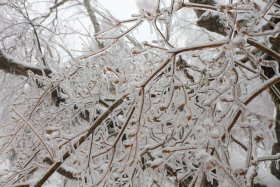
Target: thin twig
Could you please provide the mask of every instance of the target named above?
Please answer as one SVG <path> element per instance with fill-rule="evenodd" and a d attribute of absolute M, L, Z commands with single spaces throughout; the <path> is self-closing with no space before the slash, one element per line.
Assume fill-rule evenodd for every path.
<path fill-rule="evenodd" d="M 39 139 L 46 149 L 50 155 L 53 161 L 54 161 L 54 157 L 52 152 L 51 150 L 45 142 L 40 135 L 33 126 L 26 121 L 17 111 L 16 113 L 16 111 L 14 108 L 12 109 L 19 118 L 30 128 Z"/>
<path fill-rule="evenodd" d="M 230 41 L 227 39 L 225 40 L 224 40 L 213 42 L 209 42 L 208 44 L 204 45 L 196 45 L 188 47 L 178 48 L 176 48 L 168 50 L 168 53 L 172 53 L 176 55 L 180 53 L 185 52 L 197 50 L 209 49 L 210 48 L 215 48 L 223 46 L 223 45 L 228 43 Z"/>
<path fill-rule="evenodd" d="M 85 135 L 81 137 L 74 143 L 73 147 L 75 150 L 79 148 L 79 147 L 95 130 L 98 126 L 102 124 L 102 123 L 113 111 L 116 108 L 122 104 L 124 100 L 128 95 L 129 94 L 124 94 L 124 95 L 114 102 L 103 114 L 98 117 L 90 127 Z M 39 187 L 43 185 L 53 174 L 70 156 L 70 151 L 67 151 L 63 156 L 63 161 L 59 162 L 55 162 L 51 167 L 42 177 L 37 183 L 35 186 L 35 187 Z"/>
<path fill-rule="evenodd" d="M 250 102 L 264 91 L 269 88 L 273 85 L 279 82 L 280 82 L 280 76 L 277 76 L 267 81 L 258 89 L 251 94 L 248 98 L 244 100 L 243 104 L 246 105 L 248 105 Z M 227 128 L 227 131 L 230 132 L 230 131 L 234 126 L 239 118 L 243 110 L 239 109 L 234 117 L 230 122 Z M 225 133 L 222 137 L 222 139 L 223 141 L 225 137 Z"/>

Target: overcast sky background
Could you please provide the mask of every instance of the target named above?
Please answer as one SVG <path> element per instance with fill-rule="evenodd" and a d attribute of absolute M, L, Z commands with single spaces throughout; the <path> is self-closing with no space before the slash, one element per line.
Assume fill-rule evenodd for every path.
<path fill-rule="evenodd" d="M 98 0 L 99 3 L 103 5 L 106 9 L 110 11 L 112 15 L 120 19 L 126 19 L 131 17 L 131 14 L 138 13 L 138 9 L 135 0 Z"/>
<path fill-rule="evenodd" d="M 102 5 L 108 10 L 109 10 L 112 15 L 120 20 L 128 19 L 132 17 L 130 16 L 133 14 L 138 14 L 139 12 L 139 10 L 136 4 L 136 0 L 98 0 L 98 2 Z M 151 40 L 155 39 L 156 36 L 155 33 L 151 33 L 150 30 L 150 25 L 146 22 L 144 22 L 141 26 L 140 28 L 136 29 L 133 33 L 136 38 L 140 41 Z M 152 1 L 154 0 L 150 0 Z"/>

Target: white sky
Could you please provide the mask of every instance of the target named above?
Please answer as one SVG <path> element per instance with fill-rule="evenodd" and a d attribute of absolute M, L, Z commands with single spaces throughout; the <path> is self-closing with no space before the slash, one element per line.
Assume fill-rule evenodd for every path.
<path fill-rule="evenodd" d="M 98 0 L 98 2 L 102 5 L 108 10 L 109 10 L 112 15 L 120 20 L 128 19 L 132 17 L 130 16 L 133 14 L 138 14 L 139 12 L 139 10 L 136 4 L 136 0 Z M 140 42 L 148 40 L 154 40 L 156 36 L 155 33 L 151 33 L 150 31 L 150 27 L 149 23 L 145 22 L 141 25 L 142 26 L 133 32 L 134 35 Z M 154 0 L 150 0 L 152 1 Z"/>
<path fill-rule="evenodd" d="M 138 13 L 138 9 L 136 5 L 135 0 L 98 0 L 99 3 L 103 5 L 106 9 L 110 11 L 112 15 L 120 19 L 127 19 L 131 17 L 131 13 L 132 14 Z"/>

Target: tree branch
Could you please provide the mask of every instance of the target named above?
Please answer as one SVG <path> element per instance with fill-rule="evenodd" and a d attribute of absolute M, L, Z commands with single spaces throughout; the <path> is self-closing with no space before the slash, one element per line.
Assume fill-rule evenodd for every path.
<path fill-rule="evenodd" d="M 58 173 L 63 176 L 69 179 L 74 180 L 78 180 L 77 176 L 76 178 L 74 174 L 74 173 L 71 172 L 66 170 L 65 168 L 61 167 L 60 166 L 57 170 Z M 44 160 L 44 162 L 45 162 L 50 165 L 54 164 L 53 163 L 53 162 L 50 158 L 46 157 Z"/>
<path fill-rule="evenodd" d="M 76 151 L 79 147 L 95 130 L 113 111 L 116 108 L 122 104 L 124 100 L 128 95 L 129 94 L 124 94 L 123 96 L 116 101 L 108 108 L 106 112 L 105 112 L 97 118 L 88 130 L 86 134 L 83 136 L 79 138 L 79 140 L 74 143 L 73 147 Z M 63 156 L 63 161 L 59 162 L 55 162 L 51 167 L 36 184 L 35 187 L 39 187 L 43 185 L 53 174 L 70 156 L 70 151 L 67 151 Z"/>
<path fill-rule="evenodd" d="M 206 44 L 190 46 L 188 47 L 179 48 L 171 49 L 167 52 L 172 53 L 176 54 L 175 55 L 180 53 L 185 52 L 197 50 L 202 50 L 208 48 L 206 49 L 211 48 L 216 48 L 228 43 L 230 41 L 226 40 L 222 40 L 220 41 L 210 42 Z"/>
<path fill-rule="evenodd" d="M 95 34 L 96 33 L 100 32 L 100 24 L 98 23 L 96 15 L 95 15 L 93 10 L 90 4 L 89 0 L 84 0 L 83 3 L 87 11 L 89 16 L 94 29 Z M 97 44 L 99 49 L 100 49 L 104 48 L 104 44 L 97 39 L 96 40 Z"/>
<path fill-rule="evenodd" d="M 41 75 L 42 75 L 42 69 L 40 69 L 40 68 L 34 65 L 20 62 L 18 62 L 10 57 L 6 54 L 0 49 L 0 69 L 7 73 L 10 73 L 18 75 L 27 76 L 28 76 L 28 71 L 31 71 L 36 74 Z M 46 68 L 44 69 L 43 70 L 47 73 L 45 74 L 49 74 L 52 72 L 48 69 Z"/>
<path fill-rule="evenodd" d="M 274 51 L 261 44 L 257 42 L 252 39 L 248 38 L 250 39 L 247 39 L 247 43 L 266 53 L 273 58 L 279 62 L 280 62 L 280 55 Z"/>
<path fill-rule="evenodd" d="M 267 81 L 258 89 L 251 94 L 247 99 L 242 102 L 244 105 L 248 105 L 250 102 L 264 91 L 269 88 L 273 85 L 279 82 L 280 82 L 280 76 L 277 76 Z M 234 117 L 231 121 L 228 127 L 227 126 L 227 131 L 230 132 L 230 131 L 234 126 L 239 118 L 242 112 L 242 111 L 240 108 Z M 222 139 L 223 141 L 225 137 L 225 133 L 222 137 Z"/>

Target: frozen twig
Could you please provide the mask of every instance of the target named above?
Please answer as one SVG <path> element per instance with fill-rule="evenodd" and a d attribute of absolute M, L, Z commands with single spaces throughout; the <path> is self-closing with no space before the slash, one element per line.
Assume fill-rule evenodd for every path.
<path fill-rule="evenodd" d="M 122 104 L 124 100 L 128 95 L 129 94 L 125 94 L 117 100 L 102 114 L 98 117 L 90 127 L 85 135 L 79 138 L 73 146 L 76 150 L 85 140 L 86 142 L 87 137 L 89 137 L 100 124 L 112 113 L 114 109 L 118 107 Z M 54 162 L 53 164 L 45 174 L 40 178 L 35 186 L 37 187 L 42 186 L 65 161 L 71 156 L 70 151 L 67 151 L 63 156 L 63 161 L 59 162 Z"/>

